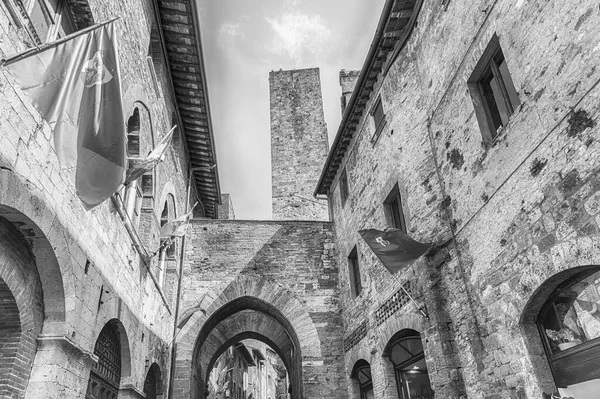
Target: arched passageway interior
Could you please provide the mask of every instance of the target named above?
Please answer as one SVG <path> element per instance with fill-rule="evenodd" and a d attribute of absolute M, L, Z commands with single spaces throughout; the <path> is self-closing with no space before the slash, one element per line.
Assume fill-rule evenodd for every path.
<path fill-rule="evenodd" d="M 252 339 L 265 343 L 275 352 L 288 372 L 290 389 L 290 399 L 299 399 L 303 397 L 302 372 L 302 357 L 299 340 L 291 324 L 278 309 L 258 298 L 245 296 L 229 302 L 216 311 L 204 324 L 196 340 L 192 365 L 191 397 L 205 399 L 210 391 L 207 389 L 210 373 L 220 356 L 232 346 L 248 339 Z"/>
<path fill-rule="evenodd" d="M 245 339 L 229 346 L 218 358 L 211 367 L 204 395 L 208 399 L 236 398 L 245 399 L 289 399 L 289 376 L 284 362 L 270 346 L 260 340 L 252 339 Z"/>
<path fill-rule="evenodd" d="M 547 359 L 549 370 L 538 366 L 536 372 L 539 378 L 546 378 L 550 373 L 560 397 L 571 397 L 575 399 L 596 399 L 600 388 L 600 314 L 600 266 L 586 266 L 569 269 L 552 276 L 539 287 L 529 300 L 521 320 L 528 342 L 531 357 L 542 356 Z"/>

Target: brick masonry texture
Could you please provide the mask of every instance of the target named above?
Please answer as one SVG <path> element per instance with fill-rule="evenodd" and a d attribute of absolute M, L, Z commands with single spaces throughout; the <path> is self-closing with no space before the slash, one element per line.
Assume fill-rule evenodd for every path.
<path fill-rule="evenodd" d="M 290 369 L 293 391 L 303 390 L 302 398 L 347 398 L 343 368 L 343 335 L 332 225 L 328 222 L 256 221 L 204 221 L 196 220 L 185 249 L 185 262 L 183 272 L 182 312 L 198 309 L 199 304 L 207 313 L 195 312 L 178 337 L 177 369 L 182 371 L 175 382 L 176 391 L 183 397 L 202 387 L 209 371 L 208 364 L 228 337 L 248 331 L 270 339 L 270 344 L 284 360 L 291 363 Z M 238 312 L 220 320 L 210 332 L 205 327 L 210 324 L 214 314 L 221 314 L 228 309 Z M 200 365 L 190 373 L 189 364 Z"/>
<path fill-rule="evenodd" d="M 381 354 L 394 332 L 412 328 L 421 333 L 431 380 L 437 398 L 543 398 L 556 390 L 534 318 L 552 289 L 586 265 L 600 266 L 598 203 L 600 152 L 598 138 L 599 88 L 597 39 L 600 35 L 597 3 L 582 0 L 575 9 L 563 2 L 517 1 L 452 1 L 446 3 L 425 1 L 408 42 L 385 75 L 380 75 L 340 169 L 347 172 L 350 196 L 342 207 L 337 179 L 329 195 L 336 234 L 345 335 L 349 337 L 366 321 L 367 335 L 345 355 L 347 371 L 361 358 L 371 363 L 376 398 L 397 398 L 391 363 Z M 493 34 L 497 34 L 521 103 L 492 145 L 484 145 L 466 83 Z M 392 278 L 357 233 L 359 229 L 387 227 L 382 202 L 398 182 L 409 235 L 423 242 L 449 243 Z M 429 320 L 419 316 L 413 303 L 406 304 L 378 327 L 375 321 L 375 311 L 395 293 L 403 281 L 409 281 L 418 303 L 428 308 Z M 364 291 L 356 299 L 351 295 L 346 257 L 357 244 Z M 368 111 L 380 95 L 387 123 L 377 143 L 370 142 L 375 129 Z M 347 378 L 351 396 L 358 395 L 355 381 Z"/>
<path fill-rule="evenodd" d="M 327 132 L 323 111 L 319 68 L 298 70 L 271 72 L 269 77 L 270 85 L 271 154 L 273 218 L 277 220 L 329 220 L 327 202 L 323 200 L 316 200 L 311 196 L 317 182 L 320 170 L 326 158 L 328 149 Z"/>
<path fill-rule="evenodd" d="M 109 200 L 90 212 L 84 211 L 65 173 L 61 173 L 53 147 L 51 130 L 5 70 L 0 75 L 0 258 L 2 303 L 14 304 L 19 312 L 22 350 L 18 351 L 9 382 L 0 381 L 0 396 L 15 398 L 82 398 L 85 394 L 90 369 L 97 359 L 93 352 L 98 335 L 108 320 L 117 319 L 121 329 L 122 365 L 121 391 L 124 397 L 135 397 L 142 392 L 148 365 L 157 364 L 163 377 L 163 389 L 167 389 L 173 331 L 178 267 L 173 266 L 161 287 L 159 283 L 158 257 L 153 258 L 148 268 L 141 262 L 116 208 Z M 90 14 L 96 23 L 117 15 L 121 17 L 116 23 L 119 47 L 124 111 L 127 119 L 137 107 L 140 114 L 141 154 L 146 154 L 171 127 L 174 102 L 164 70 L 159 72 L 157 87 L 147 63 L 151 27 L 155 18 L 151 1 L 77 1 L 78 7 L 91 12 L 79 18 L 88 22 Z M 185 211 L 187 163 L 182 148 L 169 149 L 165 160 L 152 175 L 153 183 L 143 197 L 141 215 L 136 225 L 141 242 L 149 253 L 159 246 L 158 232 L 161 213 L 170 194 L 172 215 Z M 15 53 L 29 45 L 26 33 L 6 7 L 15 2 L 0 3 L 0 59 Z M 6 334 L 2 332 L 0 351 L 9 350 Z M 6 235 L 11 225 L 14 231 Z M 29 249 L 19 249 L 25 243 Z M 117 196 L 123 198 L 124 190 Z"/>

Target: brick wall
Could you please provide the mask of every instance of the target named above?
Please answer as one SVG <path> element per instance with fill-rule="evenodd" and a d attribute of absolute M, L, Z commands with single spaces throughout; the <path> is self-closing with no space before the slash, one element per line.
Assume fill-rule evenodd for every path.
<path fill-rule="evenodd" d="M 195 384 L 203 386 L 201 382 L 207 377 L 209 360 L 230 336 L 236 336 L 237 332 L 252 332 L 279 344 L 278 354 L 292 364 L 290 372 L 293 388 L 292 398 L 300 397 L 302 386 L 297 384 L 301 374 L 305 398 L 341 398 L 346 396 L 343 380 L 341 318 L 338 297 L 338 269 L 333 259 L 335 255 L 331 223 L 322 222 L 213 221 L 195 220 L 186 246 L 181 309 L 183 316 L 192 315 L 178 337 L 178 364 L 183 368 L 175 387 L 181 387 L 177 397 L 186 397 Z M 200 365 L 191 372 L 184 365 Z M 199 307 L 205 310 L 206 315 L 198 311 Z M 255 336 L 244 337 L 259 339 Z"/>
<path fill-rule="evenodd" d="M 271 166 L 272 184 L 273 218 L 280 220 L 329 220 L 327 205 L 325 200 L 315 200 L 312 195 L 315 186 L 318 180 L 320 169 L 327 155 L 328 146 L 326 125 L 324 119 L 319 68 L 287 71 L 275 71 L 270 73 Z"/>
<path fill-rule="evenodd" d="M 173 301 L 177 277 L 165 280 L 173 287 L 160 286 L 156 275 L 158 260 L 155 256 L 148 266 L 144 265 L 114 205 L 109 200 L 91 211 L 84 211 L 66 174 L 60 170 L 53 147 L 52 131 L 28 99 L 5 71 L 0 71 L 0 198 L 0 209 L 10 208 L 10 218 L 3 214 L 26 235 L 30 232 L 35 235 L 32 246 L 42 248 L 36 255 L 37 267 L 41 274 L 44 291 L 44 319 L 43 333 L 38 339 L 38 350 L 33 363 L 27 396 L 81 397 L 85 391 L 89 369 L 94 362 L 93 349 L 97 337 L 106 322 L 115 318 L 120 320 L 130 343 L 128 358 L 122 361 L 132 370 L 121 382 L 125 393 L 143 389 L 146 360 L 159 364 L 163 376 L 168 376 L 170 350 L 165 350 L 172 339 L 174 305 Z M 140 125 L 142 157 L 150 150 L 171 127 L 174 101 L 165 72 L 160 70 L 156 86 L 147 61 L 151 27 L 155 18 L 151 1 L 115 2 L 89 1 L 89 9 L 96 23 L 114 16 L 121 16 L 116 25 L 119 48 L 124 113 L 127 118 L 137 106 L 143 116 Z M 158 247 L 158 222 L 168 193 L 173 195 L 177 212 L 185 210 L 187 163 L 181 146 L 169 150 L 166 157 L 153 174 L 153 187 L 144 199 L 142 216 L 137 231 L 146 250 L 152 254 Z M 10 2 L 2 2 L 0 6 L 0 58 L 26 48 L 26 36 L 6 7 Z M 123 199 L 124 189 L 116 197 Z"/>
<path fill-rule="evenodd" d="M 596 204 L 599 151 L 597 140 L 598 55 L 595 51 L 599 25 L 593 2 L 584 1 L 575 9 L 559 2 L 452 1 L 445 6 L 440 2 L 424 2 L 413 34 L 385 77 L 379 78 L 366 110 L 381 96 L 387 124 L 377 142 L 370 142 L 375 128 L 366 111 L 342 163 L 348 175 L 350 198 L 342 207 L 337 180 L 329 197 L 333 211 L 340 266 L 340 287 L 346 337 L 366 321 L 368 327 L 363 339 L 345 355 L 348 366 L 361 356 L 372 363 L 376 397 L 396 397 L 385 390 L 386 370 L 375 371 L 385 339 L 389 336 L 384 324 L 377 326 L 374 313 L 399 289 L 399 281 L 411 281 L 418 302 L 426 304 L 430 319 L 413 325 L 404 319 L 415 311 L 403 307 L 394 315 L 396 331 L 406 328 L 417 329 L 422 335 L 433 387 L 442 397 L 542 397 L 555 389 L 537 330 L 520 320 L 533 293 L 556 273 L 587 265 L 598 265 Z M 484 144 L 466 82 L 495 32 L 497 34 L 521 103 L 492 146 Z M 420 241 L 451 242 L 433 256 L 422 259 L 393 279 L 356 233 L 364 227 L 386 228 L 383 200 L 398 182 L 409 234 Z M 349 288 L 346 257 L 355 244 L 358 248 L 364 291 L 358 298 L 353 298 Z"/>
<path fill-rule="evenodd" d="M 32 254 L 26 243 L 25 238 L 12 224 L 5 219 L 0 217 L 0 312 L 2 319 L 0 326 L 0 397 L 23 398 L 33 363 L 36 346 L 36 339 L 42 329 L 43 317 L 42 293 L 40 280 Z"/>

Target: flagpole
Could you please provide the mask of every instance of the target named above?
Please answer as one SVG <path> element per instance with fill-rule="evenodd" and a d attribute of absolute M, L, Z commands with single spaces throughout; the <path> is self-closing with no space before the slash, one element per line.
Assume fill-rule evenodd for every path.
<path fill-rule="evenodd" d="M 408 297 L 417 307 L 419 312 L 429 321 L 429 317 L 418 303 L 404 287 L 403 283 L 397 278 L 395 274 L 390 273 L 399 284 L 402 290 Z"/>
<path fill-rule="evenodd" d="M 109 24 L 120 18 L 119 15 L 108 20 L 83 29 L 73 33 L 55 41 L 48 43 L 43 44 L 40 46 L 27 49 L 8 58 L 0 60 L 0 67 L 6 66 L 18 61 L 24 58 L 35 55 L 50 48 L 55 47 L 72 39 L 90 32 L 101 27 Z"/>

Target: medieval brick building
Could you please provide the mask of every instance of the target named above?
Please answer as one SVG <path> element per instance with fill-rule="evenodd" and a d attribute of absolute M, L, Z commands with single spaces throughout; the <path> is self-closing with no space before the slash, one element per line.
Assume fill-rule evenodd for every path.
<path fill-rule="evenodd" d="M 523 0 L 387 0 L 362 70 L 340 72 L 342 121 L 328 153 L 318 68 L 270 73 L 274 221 L 236 221 L 230 198 L 220 192 L 200 35 L 199 12 L 196 1 L 4 0 L 0 3 L 0 54 L 2 58 L 116 16 L 128 155 L 132 163 L 145 156 L 174 124 L 180 126 L 163 163 L 95 209 L 85 212 L 56 159 L 52 130 L 5 69 L 0 71 L 0 396 L 11 398 L 206 398 L 215 392 L 210 370 L 223 367 L 218 358 L 241 342 L 259 341 L 272 348 L 287 371 L 290 399 L 343 398 L 548 398 L 552 396 L 594 399 L 600 383 L 600 240 L 600 143 L 597 138 L 600 18 L 596 3 Z M 429 253 L 392 276 L 357 233 L 360 229 L 396 227 L 419 241 L 436 243 Z M 187 236 L 160 250 L 159 228 L 184 213 L 199 201 Z M 248 396 L 240 388 L 241 374 L 235 378 L 235 395 Z M 246 367 L 257 360 L 246 348 Z"/>

